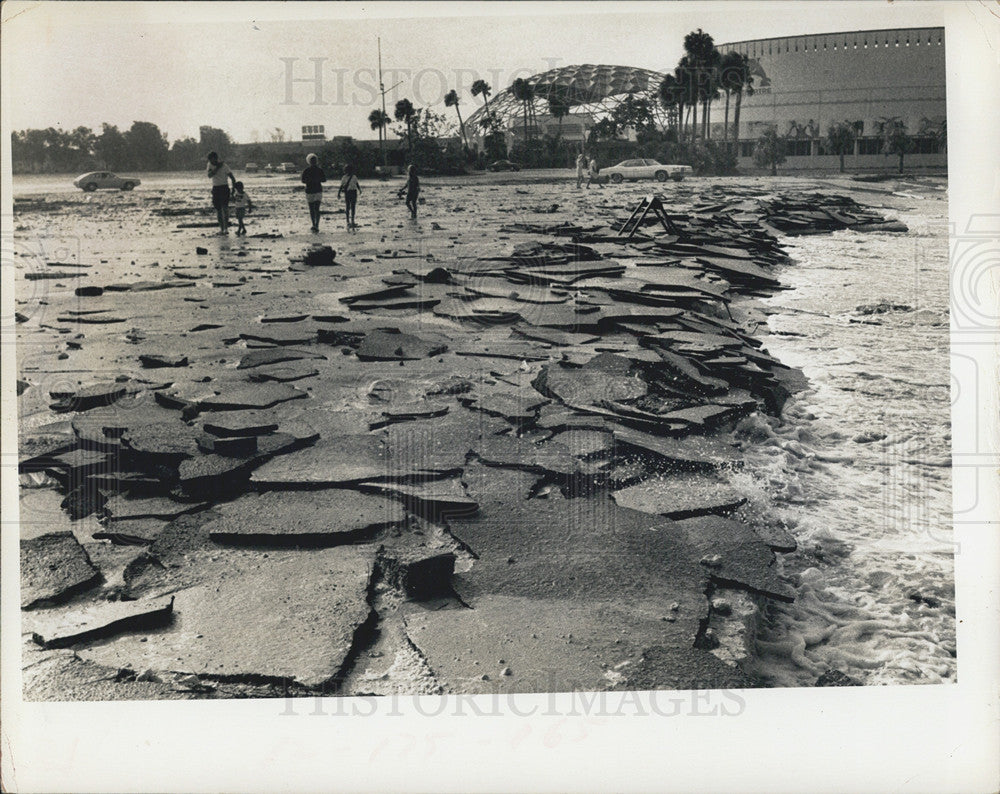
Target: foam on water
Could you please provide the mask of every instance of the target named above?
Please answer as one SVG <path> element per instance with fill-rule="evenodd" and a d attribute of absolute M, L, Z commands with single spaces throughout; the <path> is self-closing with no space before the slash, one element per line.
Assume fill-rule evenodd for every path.
<path fill-rule="evenodd" d="M 825 671 L 835 668 L 866 684 L 943 682 L 956 680 L 953 548 L 951 539 L 950 400 L 946 202 L 941 193 L 887 199 L 911 230 L 910 234 L 863 234 L 848 232 L 783 240 L 794 260 L 781 279 L 794 288 L 767 301 L 769 335 L 764 346 L 786 364 L 802 368 L 811 387 L 788 403 L 781 421 L 754 416 L 737 429 L 746 446 L 746 467 L 737 484 L 752 493 L 751 504 L 768 502 L 774 520 L 784 524 L 798 540 L 799 551 L 782 557 L 784 570 L 797 585 L 796 602 L 768 606 L 759 634 L 755 673 L 774 685 L 809 686 Z M 882 300 L 914 309 L 866 316 L 855 309 Z"/>

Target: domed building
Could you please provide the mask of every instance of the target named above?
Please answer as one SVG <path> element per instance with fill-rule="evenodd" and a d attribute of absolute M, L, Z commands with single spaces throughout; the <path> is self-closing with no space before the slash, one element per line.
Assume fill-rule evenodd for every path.
<path fill-rule="evenodd" d="M 622 102 L 630 97 L 635 100 L 647 100 L 657 122 L 664 127 L 669 117 L 658 101 L 658 89 L 665 75 L 655 71 L 630 66 L 581 64 L 556 68 L 524 79 L 534 95 L 528 105 L 527 122 L 529 135 L 536 138 L 558 131 L 565 141 L 584 141 L 594 124 L 606 117 Z M 489 97 L 488 109 L 508 138 L 508 144 L 524 138 L 525 103 L 515 95 L 512 85 Z M 486 117 L 487 108 L 484 104 L 466 121 L 467 129 L 480 140 L 485 132 L 481 123 Z"/>

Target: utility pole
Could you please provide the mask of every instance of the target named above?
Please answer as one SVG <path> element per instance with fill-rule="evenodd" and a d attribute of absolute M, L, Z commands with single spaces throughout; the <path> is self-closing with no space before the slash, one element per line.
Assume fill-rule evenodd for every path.
<path fill-rule="evenodd" d="M 380 37 L 377 36 L 378 54 L 379 87 L 382 103 L 383 120 L 387 118 L 385 98 L 386 94 L 402 83 L 403 81 L 398 82 L 387 91 L 384 87 L 382 68 L 381 56 Z M 386 156 L 384 145 L 384 141 L 386 134 L 385 124 L 380 126 L 380 150 L 383 170 L 387 167 Z"/>
<path fill-rule="evenodd" d="M 386 115 L 385 94 L 382 72 L 380 37 L 377 38 L 378 54 L 379 88 L 381 93 L 382 103 L 383 122 Z M 384 145 L 385 128 L 384 123 L 380 125 L 379 131 L 380 151 L 383 169 L 387 166 Z"/>

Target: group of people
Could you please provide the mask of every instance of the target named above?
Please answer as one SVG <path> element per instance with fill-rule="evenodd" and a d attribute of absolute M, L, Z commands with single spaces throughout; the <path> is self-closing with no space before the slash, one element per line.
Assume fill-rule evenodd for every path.
<path fill-rule="evenodd" d="M 587 158 L 585 153 L 581 152 L 576 159 L 577 178 L 576 187 L 580 188 L 585 175 L 587 176 L 586 189 L 593 183 L 601 187 L 599 179 L 599 169 L 596 158 Z"/>
<path fill-rule="evenodd" d="M 207 176 L 212 180 L 212 202 L 216 211 L 221 234 L 229 234 L 230 208 L 234 210 L 238 225 L 236 235 L 246 235 L 244 222 L 245 214 L 253 205 L 244 190 L 243 182 L 237 181 L 231 168 L 221 160 L 216 152 L 210 152 L 207 157 Z M 319 232 L 320 210 L 326 174 L 318 163 L 318 157 L 314 154 L 309 154 L 300 180 L 304 185 L 312 232 Z M 338 199 L 343 195 L 345 202 L 345 221 L 348 230 L 357 229 L 356 218 L 357 201 L 361 189 L 354 165 L 347 164 L 338 191 Z M 398 193 L 399 199 L 404 197 L 412 219 L 416 219 L 420 185 L 416 167 L 410 164 L 407 171 L 407 180 Z"/>
<path fill-rule="evenodd" d="M 252 203 L 244 190 L 243 183 L 238 181 L 229 166 L 220 159 L 216 152 L 210 152 L 208 156 L 207 176 L 212 180 L 212 201 L 216 211 L 221 234 L 229 234 L 229 216 L 230 208 L 234 209 L 237 222 L 236 235 L 246 235 L 246 228 L 244 223 L 245 213 L 252 208 Z M 307 165 L 300 176 L 304 186 L 311 224 L 311 231 L 319 232 L 320 208 L 323 195 L 323 183 L 327 181 L 325 171 L 318 165 L 318 158 L 314 153 L 306 157 Z M 345 203 L 345 221 L 347 230 L 356 229 L 356 210 L 358 197 L 361 191 L 360 183 L 354 166 L 349 164 L 345 167 L 338 191 L 338 199 L 343 196 Z M 589 158 L 582 151 L 576 159 L 577 189 L 595 184 L 600 188 L 599 169 L 596 158 Z M 420 182 L 416 167 L 411 164 L 407 170 L 407 181 L 398 192 L 398 198 L 406 198 L 406 205 L 412 219 L 416 219 L 420 186 Z"/>

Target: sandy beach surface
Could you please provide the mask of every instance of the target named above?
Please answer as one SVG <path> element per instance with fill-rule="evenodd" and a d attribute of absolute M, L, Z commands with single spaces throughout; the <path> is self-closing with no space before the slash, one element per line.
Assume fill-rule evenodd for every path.
<path fill-rule="evenodd" d="M 411 220 L 396 193 L 402 181 L 363 182 L 355 230 L 347 230 L 334 191 L 328 191 L 320 233 L 312 234 L 296 177 L 246 175 L 248 236 L 218 235 L 202 175 L 151 174 L 135 192 L 83 194 L 56 176 L 15 178 L 15 235 L 20 449 L 21 493 L 22 580 L 37 573 L 38 601 L 25 604 L 23 662 L 27 699 L 106 699 L 733 687 L 944 682 L 956 677 L 951 521 L 946 182 L 933 176 L 862 185 L 839 177 L 720 178 L 575 189 L 566 171 L 424 179 L 419 218 Z M 624 220 L 636 202 L 655 190 L 677 216 L 746 213 L 746 226 L 711 233 L 751 239 L 750 206 L 780 194 L 839 194 L 906 224 L 908 232 L 845 230 L 776 239 L 784 254 L 746 277 L 646 247 L 594 242 L 595 258 L 565 254 L 571 238 L 539 230 L 568 223 L 592 230 Z M 500 266 L 542 275 L 519 283 L 496 275 Z M 582 319 L 555 323 L 572 306 Z"/>

